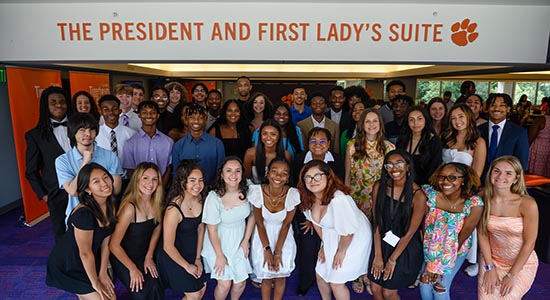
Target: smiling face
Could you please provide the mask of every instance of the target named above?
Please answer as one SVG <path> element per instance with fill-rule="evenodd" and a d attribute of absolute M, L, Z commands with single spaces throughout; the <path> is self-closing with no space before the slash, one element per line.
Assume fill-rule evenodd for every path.
<path fill-rule="evenodd" d="M 388 157 L 385 167 L 388 174 L 394 181 L 406 180 L 407 174 L 409 170 L 409 166 L 403 156 L 399 154 L 393 154 Z"/>
<path fill-rule="evenodd" d="M 113 183 L 111 177 L 104 171 L 100 169 L 93 169 L 90 174 L 90 180 L 88 186 L 85 191 L 92 196 L 95 200 L 104 200 L 111 196 L 113 188 Z"/>
<path fill-rule="evenodd" d="M 380 120 L 377 114 L 373 112 L 370 112 L 366 115 L 363 126 L 365 131 L 367 135 L 367 137 L 375 137 L 379 132 L 381 127 L 380 126 Z"/>
<path fill-rule="evenodd" d="M 178 104 L 181 100 L 181 93 L 180 91 L 176 89 L 172 89 L 170 92 L 169 97 L 170 104 L 174 106 Z"/>
<path fill-rule="evenodd" d="M 270 185 L 274 188 L 280 188 L 284 186 L 289 180 L 290 172 L 288 164 L 281 161 L 278 161 L 271 164 L 271 166 L 268 171 L 267 175 L 267 179 Z"/>
<path fill-rule="evenodd" d="M 269 126 L 269 125 L 263 127 L 260 134 L 261 136 L 261 140 L 264 145 L 265 148 L 270 148 L 275 147 L 279 139 L 279 134 L 278 129 L 273 126 Z"/>
<path fill-rule="evenodd" d="M 510 111 L 510 107 L 505 102 L 503 97 L 496 97 L 489 107 L 489 115 L 490 121 L 496 124 L 497 124 L 501 122 L 506 119 L 507 115 Z"/>
<path fill-rule="evenodd" d="M 139 180 L 138 185 L 139 190 L 142 195 L 151 196 L 156 190 L 158 186 L 159 182 L 159 174 L 154 169 L 150 168 L 150 169 L 145 170 Z"/>
<path fill-rule="evenodd" d="M 119 105 L 115 102 L 117 101 L 104 101 L 101 105 L 100 109 L 106 125 L 110 128 L 114 128 L 118 125 L 119 121 L 120 110 Z"/>
<path fill-rule="evenodd" d="M 265 103 L 266 101 L 264 97 L 262 96 L 257 96 L 253 101 L 253 110 L 254 112 L 259 114 L 263 112 L 265 109 Z"/>
<path fill-rule="evenodd" d="M 305 104 L 304 103 L 307 98 L 307 95 L 304 88 L 295 88 L 293 92 L 293 98 L 294 104 L 299 105 Z"/>
<path fill-rule="evenodd" d="M 335 90 L 331 92 L 330 100 L 332 109 L 336 112 L 339 112 L 342 108 L 345 101 L 345 99 L 344 92 L 339 90 Z"/>
<path fill-rule="evenodd" d="M 208 109 L 211 111 L 219 111 L 221 104 L 221 98 L 219 94 L 215 92 L 211 92 L 208 96 L 206 101 Z"/>
<path fill-rule="evenodd" d="M 132 100 L 132 94 L 121 93 L 116 95 L 120 102 L 120 109 L 125 112 L 126 112 L 131 108 Z"/>
<path fill-rule="evenodd" d="M 314 159 L 324 159 L 324 158 L 330 147 L 330 141 L 327 137 L 325 133 L 320 131 L 313 135 L 311 137 L 309 141 L 309 149 L 311 152 Z"/>
<path fill-rule="evenodd" d="M 279 106 L 274 113 L 274 120 L 278 122 L 281 127 L 284 128 L 284 127 L 289 121 L 290 116 L 290 112 L 283 106 Z"/>
<path fill-rule="evenodd" d="M 227 109 L 225 113 L 226 115 L 226 119 L 228 124 L 236 124 L 240 119 L 240 115 L 241 115 L 239 106 L 236 103 L 232 102 L 227 107 Z"/>
<path fill-rule="evenodd" d="M 50 117 L 57 121 L 61 122 L 65 117 L 67 112 L 67 104 L 64 95 L 56 93 L 51 93 L 53 94 L 48 95 L 48 110 L 49 108 Z"/>
<path fill-rule="evenodd" d="M 187 178 L 187 181 L 184 187 L 184 189 L 185 193 L 190 195 L 194 197 L 198 197 L 201 193 L 203 190 L 205 185 L 204 181 L 203 174 L 200 170 L 196 169 L 193 169 L 189 174 Z"/>
<path fill-rule="evenodd" d="M 490 176 L 490 180 L 493 185 L 495 189 L 510 190 L 513 184 L 517 183 L 519 176 L 514 169 L 512 165 L 505 161 L 502 161 L 495 164 L 491 172 Z"/>
<path fill-rule="evenodd" d="M 159 90 L 154 90 L 150 100 L 156 102 L 159 107 L 159 108 L 161 111 L 166 108 L 166 106 L 168 103 L 169 97 L 165 91 L 161 89 L 157 89 Z"/>
<path fill-rule="evenodd" d="M 204 103 L 204 102 L 206 98 L 206 91 L 203 86 L 199 85 L 195 87 L 195 88 L 193 91 L 193 98 L 195 101 L 196 102 L 200 104 Z"/>
<path fill-rule="evenodd" d="M 194 135 L 198 134 L 202 134 L 203 131 L 206 124 L 206 119 L 196 112 L 195 114 L 190 115 L 187 121 L 189 128 L 190 132 Z"/>
<path fill-rule="evenodd" d="M 89 113 L 91 109 L 91 104 L 89 98 L 85 95 L 79 95 L 76 99 L 76 109 L 78 112 Z"/>
<path fill-rule="evenodd" d="M 460 131 L 466 130 L 468 126 L 468 119 L 466 113 L 460 108 L 456 109 L 454 109 L 450 114 L 449 118 L 452 126 L 455 130 Z"/>
<path fill-rule="evenodd" d="M 430 106 L 429 113 L 433 121 L 437 122 L 442 120 L 445 116 L 445 107 L 443 103 L 439 102 L 435 102 Z"/>
<path fill-rule="evenodd" d="M 421 134 L 426 125 L 426 121 L 423 114 L 419 111 L 418 110 L 414 110 L 409 113 L 408 118 L 408 124 L 412 132 L 416 134 Z"/>
<path fill-rule="evenodd" d="M 365 109 L 366 109 L 364 104 L 361 102 L 356 102 L 358 103 L 354 105 L 351 114 L 352 114 L 352 118 L 355 122 L 359 122 L 361 115 Z"/>
<path fill-rule="evenodd" d="M 404 90 L 402 86 L 400 85 L 393 85 L 391 86 L 390 86 L 387 92 L 387 97 L 390 101 L 394 99 L 397 95 L 404 94 Z"/>
<path fill-rule="evenodd" d="M 150 107 L 143 107 L 140 111 L 138 115 L 142 123 L 142 125 L 147 126 L 151 126 L 156 125 L 158 118 L 159 120 L 160 114 L 154 108 Z"/>
<path fill-rule="evenodd" d="M 466 99 L 465 104 L 470 107 L 475 117 L 479 116 L 479 114 L 481 110 L 481 101 L 478 96 L 474 95 L 471 95 Z"/>
<path fill-rule="evenodd" d="M 307 189 L 314 194 L 318 199 L 322 195 L 327 186 L 327 175 L 322 172 L 317 166 L 314 166 L 309 169 L 304 175 L 303 179 L 305 183 Z"/>
<path fill-rule="evenodd" d="M 438 177 L 438 182 L 440 190 L 445 196 L 460 194 L 462 185 L 464 182 L 463 174 L 457 171 L 455 167 L 451 165 L 446 165 L 441 171 Z M 454 181 L 449 178 L 456 178 Z"/>
<path fill-rule="evenodd" d="M 242 175 L 243 171 L 241 165 L 238 160 L 228 160 L 225 164 L 222 169 L 222 178 L 226 186 L 226 187 L 233 188 L 238 188 L 239 185 L 242 179 L 243 173 Z"/>

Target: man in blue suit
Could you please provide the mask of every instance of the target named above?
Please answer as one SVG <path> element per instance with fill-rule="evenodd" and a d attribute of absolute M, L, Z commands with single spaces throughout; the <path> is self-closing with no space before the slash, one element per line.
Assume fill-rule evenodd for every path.
<path fill-rule="evenodd" d="M 487 145 L 487 157 L 482 179 L 484 179 L 489 166 L 495 158 L 505 155 L 512 155 L 517 157 L 521 161 L 524 171 L 527 167 L 529 151 L 529 146 L 527 134 L 527 130 L 505 119 L 513 106 L 512 98 L 507 94 L 499 93 L 497 94 L 492 94 L 488 100 L 489 108 L 489 121 L 483 124 L 478 127 L 482 136 L 485 140 Z"/>

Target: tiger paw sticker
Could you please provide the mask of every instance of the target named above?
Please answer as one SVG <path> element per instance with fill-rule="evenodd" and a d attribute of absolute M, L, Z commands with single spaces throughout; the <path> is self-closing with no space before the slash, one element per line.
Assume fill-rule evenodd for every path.
<path fill-rule="evenodd" d="M 452 34 L 451 37 L 452 42 L 458 46 L 462 47 L 474 42 L 479 35 L 476 31 L 477 27 L 477 23 L 471 22 L 469 18 L 466 18 L 460 22 L 454 23 L 451 27 Z"/>

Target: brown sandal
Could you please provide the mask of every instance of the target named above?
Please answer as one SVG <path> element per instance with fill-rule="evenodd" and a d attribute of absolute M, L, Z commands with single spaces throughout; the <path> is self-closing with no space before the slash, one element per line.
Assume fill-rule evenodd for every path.
<path fill-rule="evenodd" d="M 355 293 L 360 294 L 364 292 L 364 285 L 363 281 L 362 276 L 352 282 L 352 289 Z"/>

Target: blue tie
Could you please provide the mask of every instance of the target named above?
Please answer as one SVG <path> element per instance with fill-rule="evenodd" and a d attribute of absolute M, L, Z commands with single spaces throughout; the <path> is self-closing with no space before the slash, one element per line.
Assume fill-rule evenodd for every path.
<path fill-rule="evenodd" d="M 493 130 L 491 136 L 489 148 L 488 159 L 488 163 L 491 163 L 496 157 L 496 152 L 498 144 L 498 131 L 500 127 L 497 125 L 493 125 L 492 128 Z"/>

